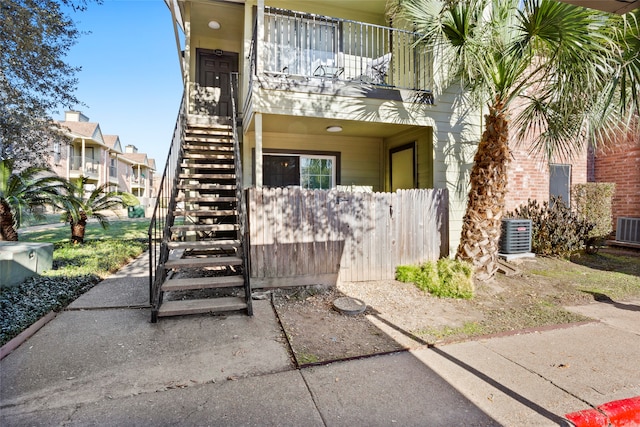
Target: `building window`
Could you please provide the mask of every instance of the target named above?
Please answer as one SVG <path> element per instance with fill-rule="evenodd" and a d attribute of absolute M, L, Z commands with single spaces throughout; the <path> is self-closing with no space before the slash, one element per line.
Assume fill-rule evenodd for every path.
<path fill-rule="evenodd" d="M 555 196 L 557 197 L 561 197 L 563 203 L 568 207 L 570 206 L 570 196 L 571 174 L 571 165 L 551 164 L 549 166 L 550 171 L 549 186 L 549 194 L 550 198 Z"/>
<path fill-rule="evenodd" d="M 61 145 L 59 141 L 57 141 L 53 143 L 53 151 L 54 163 L 59 166 L 61 159 Z"/>
<path fill-rule="evenodd" d="M 263 154 L 263 185 L 271 187 L 276 187 L 299 186 L 306 189 L 330 189 L 336 186 L 337 156 L 333 155 L 307 154 Z"/>

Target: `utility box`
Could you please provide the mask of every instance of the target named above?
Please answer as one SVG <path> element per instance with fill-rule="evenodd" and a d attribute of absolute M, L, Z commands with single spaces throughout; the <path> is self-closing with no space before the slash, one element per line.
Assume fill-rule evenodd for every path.
<path fill-rule="evenodd" d="M 18 285 L 28 278 L 37 275 L 52 268 L 53 260 L 53 244 L 49 243 L 15 242 L 0 242 L 0 287 L 8 287 Z"/>
<path fill-rule="evenodd" d="M 128 209 L 128 218 L 141 218 L 145 217 L 145 210 L 143 206 L 141 205 L 137 205 L 139 206 L 129 206 Z"/>
<path fill-rule="evenodd" d="M 503 219 L 502 222 L 500 242 L 500 248 L 499 252 L 503 254 L 519 254 L 531 252 L 532 223 L 530 219 Z"/>

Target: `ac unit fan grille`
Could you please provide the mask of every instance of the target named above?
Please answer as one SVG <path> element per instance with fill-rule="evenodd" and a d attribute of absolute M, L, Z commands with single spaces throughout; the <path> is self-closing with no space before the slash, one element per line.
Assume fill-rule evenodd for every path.
<path fill-rule="evenodd" d="M 619 217 L 617 220 L 616 235 L 616 240 L 622 242 L 633 243 L 640 244 L 640 218 Z"/>
<path fill-rule="evenodd" d="M 531 220 L 525 219 L 502 219 L 502 225 L 500 243 L 500 253 L 507 254 L 512 254 L 527 253 L 531 251 L 531 235 L 532 225 Z"/>

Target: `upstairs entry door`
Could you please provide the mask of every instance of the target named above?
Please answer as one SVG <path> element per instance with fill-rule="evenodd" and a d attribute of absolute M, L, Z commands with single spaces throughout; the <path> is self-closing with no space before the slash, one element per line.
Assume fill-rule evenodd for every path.
<path fill-rule="evenodd" d="M 230 116 L 232 113 L 230 84 L 231 80 L 231 73 L 238 72 L 238 53 L 224 52 L 219 50 L 197 49 L 197 87 L 195 93 L 194 105 L 195 113 L 216 116 Z"/>

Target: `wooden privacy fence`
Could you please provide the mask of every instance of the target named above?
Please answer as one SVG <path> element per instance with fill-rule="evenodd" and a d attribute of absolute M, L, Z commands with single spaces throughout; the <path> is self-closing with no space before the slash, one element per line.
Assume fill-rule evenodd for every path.
<path fill-rule="evenodd" d="M 251 286 L 256 288 L 318 284 L 335 285 L 337 281 L 360 281 L 393 279 L 396 266 L 433 260 L 448 255 L 448 194 L 446 189 L 400 190 L 395 193 L 384 193 L 307 190 L 296 188 L 250 188 L 247 197 L 249 216 Z"/>

